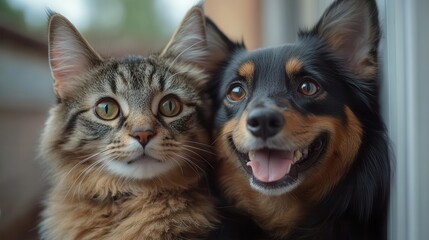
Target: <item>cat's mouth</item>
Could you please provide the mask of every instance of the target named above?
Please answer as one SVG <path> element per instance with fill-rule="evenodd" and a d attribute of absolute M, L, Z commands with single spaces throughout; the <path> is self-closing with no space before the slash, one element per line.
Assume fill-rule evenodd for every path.
<path fill-rule="evenodd" d="M 143 154 L 138 154 L 126 159 L 115 161 L 108 161 L 107 167 L 112 173 L 129 178 L 140 179 L 150 179 L 161 175 L 167 172 L 175 166 L 175 165 L 170 162 L 159 159 L 145 153 Z"/>
<path fill-rule="evenodd" d="M 153 162 L 162 163 L 162 161 L 156 158 L 152 157 L 147 154 L 143 154 L 138 157 L 128 161 L 126 163 L 129 165 L 139 162 Z"/>

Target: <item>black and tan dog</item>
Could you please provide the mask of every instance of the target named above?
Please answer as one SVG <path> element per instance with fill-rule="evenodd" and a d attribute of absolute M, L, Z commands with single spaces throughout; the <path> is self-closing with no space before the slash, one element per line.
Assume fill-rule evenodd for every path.
<path fill-rule="evenodd" d="M 296 44 L 247 52 L 242 45 L 230 42 L 218 29 L 217 41 L 230 56 L 219 76 L 216 99 L 217 104 L 215 125 L 217 132 L 216 146 L 221 159 L 218 170 L 218 177 L 221 189 L 228 203 L 248 216 L 273 238 L 292 239 L 386 239 L 387 232 L 386 227 L 389 194 L 390 172 L 387 143 L 384 124 L 380 115 L 377 55 L 380 33 L 376 3 L 371 0 L 336 0 L 326 11 L 317 24 L 310 30 L 300 32 Z M 215 28 L 212 22 L 207 23 Z"/>

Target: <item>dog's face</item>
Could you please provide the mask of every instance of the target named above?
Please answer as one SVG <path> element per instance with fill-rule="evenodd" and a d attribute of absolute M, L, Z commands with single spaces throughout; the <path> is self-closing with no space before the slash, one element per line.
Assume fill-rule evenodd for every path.
<path fill-rule="evenodd" d="M 226 161 L 232 161 L 240 170 L 238 174 L 245 174 L 254 189 L 266 195 L 280 195 L 298 188 L 304 188 L 315 195 L 321 196 L 334 187 L 347 172 L 360 148 L 363 134 L 364 117 L 368 107 L 368 99 L 373 92 L 369 91 L 377 75 L 376 56 L 379 30 L 377 25 L 370 21 L 376 21 L 371 10 L 375 7 L 365 1 L 344 0 L 336 2 L 330 7 L 316 26 L 310 31 L 301 33 L 297 44 L 246 52 L 242 47 L 237 46 L 224 70 L 221 72 L 217 98 L 218 108 L 215 123 L 219 135 L 218 148 L 221 153 L 225 153 Z"/>

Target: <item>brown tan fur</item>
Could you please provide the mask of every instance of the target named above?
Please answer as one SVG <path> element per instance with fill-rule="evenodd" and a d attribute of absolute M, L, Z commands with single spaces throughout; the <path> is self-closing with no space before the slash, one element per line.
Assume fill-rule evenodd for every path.
<path fill-rule="evenodd" d="M 289 59 L 285 65 L 285 69 L 287 74 L 289 77 L 289 78 L 293 79 L 295 75 L 296 75 L 302 71 L 303 69 L 303 64 L 298 58 L 294 57 L 290 59 Z"/>
<path fill-rule="evenodd" d="M 238 75 L 242 77 L 247 81 L 250 86 L 251 84 L 251 82 L 253 78 L 254 70 L 255 72 L 255 67 L 254 63 L 250 62 L 245 62 L 238 70 Z"/>
<path fill-rule="evenodd" d="M 82 184 L 79 192 L 69 187 L 65 180 L 53 188 L 48 201 L 49 205 L 44 214 L 44 223 L 50 230 L 51 239 L 173 239 L 191 237 L 202 237 L 213 227 L 213 223 L 217 222 L 214 208 L 204 184 L 198 185 L 197 178 L 186 181 L 176 182 L 184 177 L 179 174 L 172 174 L 170 179 L 163 179 L 169 185 L 173 185 L 166 189 L 160 182 L 131 181 L 118 180 L 111 176 L 89 172 L 87 177 Z M 69 183 L 73 184 L 77 177 L 70 174 Z M 85 182 L 100 186 L 98 189 Z M 172 183 L 177 183 L 175 187 Z"/>

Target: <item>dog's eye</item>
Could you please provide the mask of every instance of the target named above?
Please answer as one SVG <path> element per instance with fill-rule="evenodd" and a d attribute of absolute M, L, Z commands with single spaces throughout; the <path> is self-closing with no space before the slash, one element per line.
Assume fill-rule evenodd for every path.
<path fill-rule="evenodd" d="M 229 89 L 227 95 L 228 99 L 235 102 L 240 101 L 244 99 L 246 95 L 246 92 L 243 87 L 239 84 L 233 84 Z"/>
<path fill-rule="evenodd" d="M 318 93 L 320 89 L 319 85 L 312 80 L 306 80 L 300 84 L 298 90 L 301 94 L 308 96 L 312 96 Z"/>

